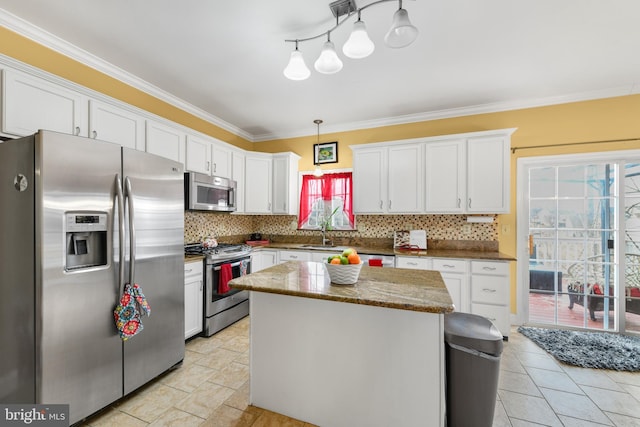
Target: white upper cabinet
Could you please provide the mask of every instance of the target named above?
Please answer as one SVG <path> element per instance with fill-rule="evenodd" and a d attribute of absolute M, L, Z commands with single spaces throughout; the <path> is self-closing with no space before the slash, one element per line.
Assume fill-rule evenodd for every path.
<path fill-rule="evenodd" d="M 476 137 L 467 139 L 467 200 L 466 211 L 470 213 L 509 213 L 510 196 L 509 191 L 510 185 L 510 158 L 509 154 L 510 144 L 510 138 L 498 134 L 498 136 Z"/>
<path fill-rule="evenodd" d="M 509 209 L 509 193 L 510 173 L 509 152 L 510 138 L 502 134 L 449 140 L 441 142 L 429 142 L 425 145 L 426 199 L 426 213 L 507 213 Z"/>
<path fill-rule="evenodd" d="M 2 94 L 3 98 L 2 121 L 2 132 L 10 135 L 23 136 L 30 135 L 41 129 L 82 136 L 88 136 L 87 119 L 87 97 L 79 93 L 37 77 L 11 69 L 4 69 L 2 76 Z"/>
<path fill-rule="evenodd" d="M 232 180 L 236 181 L 236 213 L 244 213 L 245 211 L 245 154 L 234 150 L 232 153 L 232 172 L 231 176 Z"/>
<path fill-rule="evenodd" d="M 364 146 L 352 146 L 353 154 L 354 210 L 357 213 L 417 213 L 424 211 L 423 200 L 423 144 L 400 144 L 391 146 L 381 146 L 370 148 Z"/>
<path fill-rule="evenodd" d="M 191 135 L 189 134 L 186 141 L 186 161 L 185 168 L 190 171 L 227 178 L 231 178 L 232 172 L 232 161 L 231 150 L 217 143 L 211 138 Z"/>
<path fill-rule="evenodd" d="M 300 157 L 294 153 L 279 153 L 273 155 L 273 178 L 272 201 L 272 213 L 279 214 L 296 215 L 298 212 L 298 164 Z"/>
<path fill-rule="evenodd" d="M 465 140 L 455 140 L 443 142 L 436 142 L 425 144 L 425 180 L 426 194 L 425 211 L 432 213 L 463 213 L 466 199 L 465 164 Z"/>
<path fill-rule="evenodd" d="M 424 211 L 424 191 L 423 144 L 409 144 L 394 146 L 388 148 L 388 190 L 387 213 L 418 213 Z"/>
<path fill-rule="evenodd" d="M 225 147 L 214 142 L 212 145 L 212 170 L 211 175 L 218 176 L 227 178 L 231 178 L 232 174 L 232 151 Z"/>
<path fill-rule="evenodd" d="M 387 189 L 386 185 L 387 177 L 387 173 L 386 148 L 381 147 L 371 148 L 356 147 L 352 146 L 353 154 L 353 187 L 354 213 L 384 213 L 387 202 Z"/>
<path fill-rule="evenodd" d="M 256 213 L 261 214 L 271 213 L 272 207 L 271 193 L 272 189 L 272 156 L 269 154 L 247 153 L 245 161 L 245 197 L 244 204 L 246 213 Z"/>
<path fill-rule="evenodd" d="M 186 136 L 185 132 L 162 123 L 151 120 L 146 120 L 146 136 L 147 138 L 146 151 L 153 154 L 180 162 L 185 165 L 185 144 Z"/>
<path fill-rule="evenodd" d="M 136 149 L 140 151 L 145 151 L 145 121 L 144 117 L 119 107 L 92 99 L 89 102 L 89 136 L 92 138 L 119 144 L 132 149 Z"/>

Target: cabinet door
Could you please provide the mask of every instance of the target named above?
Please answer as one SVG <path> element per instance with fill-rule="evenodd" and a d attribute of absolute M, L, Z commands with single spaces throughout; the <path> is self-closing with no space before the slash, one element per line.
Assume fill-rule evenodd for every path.
<path fill-rule="evenodd" d="M 425 144 L 425 180 L 426 186 L 425 211 L 432 213 L 450 213 L 463 212 L 465 208 L 465 140 L 460 140 L 430 143 Z"/>
<path fill-rule="evenodd" d="M 185 339 L 189 338 L 203 331 L 203 267 L 202 262 L 190 262 L 185 264 L 185 305 L 184 309 L 185 323 Z"/>
<path fill-rule="evenodd" d="M 123 146 L 141 151 L 145 151 L 145 121 L 143 117 L 132 112 L 109 104 L 94 100 L 89 100 L 89 136 L 92 138 L 119 144 Z"/>
<path fill-rule="evenodd" d="M 211 149 L 212 145 L 210 141 L 190 135 L 187 135 L 186 145 L 185 168 L 187 170 L 204 174 L 211 175 Z"/>
<path fill-rule="evenodd" d="M 289 200 L 289 168 L 288 159 L 284 157 L 273 157 L 273 187 L 272 200 L 273 198 L 272 212 L 276 214 L 282 214 L 287 213 L 289 208 L 288 204 Z"/>
<path fill-rule="evenodd" d="M 256 157 L 252 155 L 247 155 L 245 162 L 245 212 L 250 213 L 271 213 L 272 162 L 271 157 Z"/>
<path fill-rule="evenodd" d="M 245 155 L 239 152 L 234 151 L 232 154 L 232 178 L 236 183 L 236 213 L 241 213 L 245 212 Z"/>
<path fill-rule="evenodd" d="M 418 213 L 424 210 L 423 202 L 424 198 L 423 157 L 423 144 L 412 144 L 408 145 L 402 145 L 395 147 L 389 147 L 388 152 L 388 189 L 387 212 L 392 213 Z"/>
<path fill-rule="evenodd" d="M 146 146 L 147 152 L 154 154 L 180 162 L 185 165 L 185 146 L 186 134 L 179 130 L 158 122 L 147 120 L 146 125 L 146 138 L 147 136 Z"/>
<path fill-rule="evenodd" d="M 384 213 L 386 209 L 387 199 L 386 182 L 387 184 L 387 170 L 386 155 L 387 151 L 384 147 L 379 149 L 357 150 L 353 152 L 353 187 L 354 209 L 354 213 Z"/>
<path fill-rule="evenodd" d="M 467 202 L 466 211 L 472 213 L 507 213 L 509 209 L 510 158 L 509 153 L 508 138 L 500 136 L 486 137 L 470 138 L 467 143 Z"/>
<path fill-rule="evenodd" d="M 2 129 L 4 133 L 20 136 L 30 135 L 41 129 L 82 136 L 87 136 L 87 112 L 88 108 L 86 97 L 76 92 L 42 79 L 13 70 L 5 69 L 2 76 L 2 94 L 3 98 L 2 121 Z"/>
<path fill-rule="evenodd" d="M 218 145 L 214 142 L 211 147 L 212 147 L 211 155 L 212 163 L 212 169 L 211 174 L 217 176 L 228 178 L 232 177 L 232 152 L 228 148 Z"/>
<path fill-rule="evenodd" d="M 432 260 L 429 258 L 411 257 L 395 256 L 395 267 L 398 268 L 417 269 L 424 270 L 428 270 L 432 269 Z"/>
<path fill-rule="evenodd" d="M 268 268 L 277 264 L 278 256 L 278 251 L 272 250 L 265 250 L 261 249 L 251 254 L 252 263 L 251 268 L 252 273 Z"/>
<path fill-rule="evenodd" d="M 441 272 L 441 275 L 455 307 L 455 311 L 464 312 L 468 312 L 469 310 L 468 297 L 466 297 L 465 292 L 468 288 L 467 279 L 467 274 L 457 273 L 449 273 Z"/>

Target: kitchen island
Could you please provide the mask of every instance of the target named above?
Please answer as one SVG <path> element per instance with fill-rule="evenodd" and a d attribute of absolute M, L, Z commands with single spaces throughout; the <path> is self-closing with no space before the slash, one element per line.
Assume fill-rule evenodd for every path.
<path fill-rule="evenodd" d="M 250 404 L 307 422 L 324 426 L 375 426 L 408 425 L 443 426 L 445 410 L 443 316 L 454 309 L 440 273 L 433 271 L 390 269 L 363 266 L 358 282 L 354 285 L 332 285 L 322 263 L 291 261 L 231 281 L 229 286 L 251 291 L 250 315 L 251 319 Z"/>

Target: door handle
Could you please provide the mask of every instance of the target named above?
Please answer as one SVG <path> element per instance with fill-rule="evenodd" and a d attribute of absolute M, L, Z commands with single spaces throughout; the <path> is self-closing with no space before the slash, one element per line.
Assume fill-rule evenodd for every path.
<path fill-rule="evenodd" d="M 119 174 L 116 174 L 116 200 L 118 207 L 117 209 L 118 221 L 119 256 L 119 277 L 118 288 L 119 288 L 118 299 L 122 295 L 125 276 L 124 266 L 125 258 L 125 235 L 123 194 L 122 189 L 122 182 Z"/>
<path fill-rule="evenodd" d="M 125 189 L 125 196 L 129 213 L 129 231 L 130 249 L 129 282 L 132 286 L 135 282 L 135 274 L 136 236 L 134 224 L 134 211 L 133 196 L 130 179 L 127 176 L 124 183 Z"/>

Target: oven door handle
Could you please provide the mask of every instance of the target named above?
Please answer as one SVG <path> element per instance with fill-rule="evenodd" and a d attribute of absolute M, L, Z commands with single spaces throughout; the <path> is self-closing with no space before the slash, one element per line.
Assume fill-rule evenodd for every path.
<path fill-rule="evenodd" d="M 240 261 L 233 263 L 230 264 L 232 268 L 235 267 L 240 266 L 244 260 L 242 261 Z M 213 267 L 213 271 L 220 271 L 221 269 L 221 265 L 219 265 Z M 251 261 L 247 260 L 247 264 Z"/>

